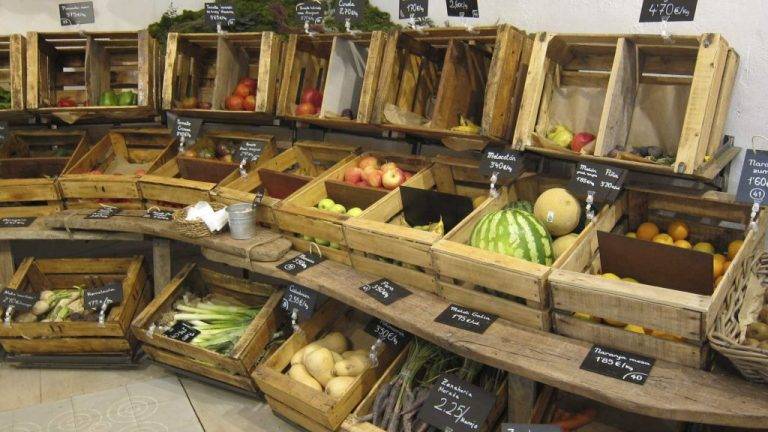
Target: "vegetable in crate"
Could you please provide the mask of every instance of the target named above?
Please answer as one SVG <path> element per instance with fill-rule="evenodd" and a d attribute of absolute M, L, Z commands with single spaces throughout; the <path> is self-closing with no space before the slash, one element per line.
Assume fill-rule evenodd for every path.
<path fill-rule="evenodd" d="M 0 109 L 10 109 L 11 105 L 11 95 L 10 91 L 6 90 L 7 89 L 0 88 Z"/>
<path fill-rule="evenodd" d="M 84 308 L 83 297 L 83 287 L 79 286 L 75 286 L 71 289 L 47 290 L 40 292 L 40 299 L 35 303 L 30 311 L 19 315 L 13 321 L 22 323 L 43 322 L 86 321 L 93 321 L 97 319 L 98 313 Z"/>

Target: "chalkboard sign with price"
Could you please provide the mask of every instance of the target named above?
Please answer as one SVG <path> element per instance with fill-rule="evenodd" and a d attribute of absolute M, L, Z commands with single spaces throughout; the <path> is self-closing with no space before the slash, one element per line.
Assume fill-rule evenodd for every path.
<path fill-rule="evenodd" d="M 302 322 L 307 320 L 312 317 L 316 307 L 318 298 L 318 293 L 308 288 L 294 284 L 290 284 L 285 288 L 281 303 L 281 309 L 285 311 L 290 315 L 295 310 L 297 314 L 297 321 Z"/>
<path fill-rule="evenodd" d="M 300 21 L 312 24 L 321 24 L 324 16 L 324 5 L 319 1 L 307 1 L 303 2 L 297 3 L 296 8 L 296 12 Z"/>
<path fill-rule="evenodd" d="M 479 172 L 486 176 L 490 176 L 496 173 L 499 180 L 504 179 L 514 180 L 521 174 L 524 168 L 524 156 L 522 152 L 514 151 L 487 150 L 484 154 L 480 163 Z"/>
<path fill-rule="evenodd" d="M 363 4 L 364 0 L 334 0 L 335 12 L 335 17 L 342 22 L 348 20 L 355 22 L 362 20 L 363 14 Z"/>
<path fill-rule="evenodd" d="M 399 19 L 420 18 L 426 18 L 428 15 L 428 0 L 399 0 Z"/>
<path fill-rule="evenodd" d="M 737 201 L 749 204 L 756 203 L 762 205 L 767 205 L 766 196 L 768 196 L 768 151 L 754 150 L 748 150 L 745 154 L 745 158 L 740 177 L 739 185 L 737 191 Z"/>
<path fill-rule="evenodd" d="M 453 375 L 446 374 L 439 377 L 431 389 L 418 415 L 419 419 L 442 430 L 452 430 L 456 432 L 473 432 L 481 430 L 494 404 L 495 398 L 492 394 L 475 385 L 466 382 Z"/>
<path fill-rule="evenodd" d="M 365 329 L 367 333 L 376 338 L 383 341 L 385 343 L 394 347 L 400 347 L 406 344 L 410 339 L 411 335 L 385 321 L 375 318 L 370 320 Z"/>
<path fill-rule="evenodd" d="M 230 4 L 216 3 L 205 3 L 205 13 L 204 20 L 206 25 L 215 29 L 219 27 L 227 28 L 232 27 L 236 24 L 236 15 L 234 5 Z"/>
<path fill-rule="evenodd" d="M 202 125 L 203 120 L 201 119 L 193 118 L 177 117 L 173 128 L 174 136 L 187 142 L 196 140 Z"/>
<path fill-rule="evenodd" d="M 449 17 L 465 17 L 478 18 L 480 17 L 479 13 L 478 0 L 446 0 L 447 11 Z"/>
<path fill-rule="evenodd" d="M 589 371 L 630 383 L 644 385 L 649 376 L 655 362 L 652 358 L 595 345 L 589 352 L 582 363 L 580 369 Z"/>
<path fill-rule="evenodd" d="M 698 0 L 644 0 L 643 3 L 640 18 L 640 22 L 663 22 L 661 21 L 676 22 L 693 21 L 695 14 Z"/>
<path fill-rule="evenodd" d="M 60 22 L 61 26 L 66 26 L 95 23 L 95 17 L 92 0 L 87 2 L 67 3 L 59 4 Z"/>

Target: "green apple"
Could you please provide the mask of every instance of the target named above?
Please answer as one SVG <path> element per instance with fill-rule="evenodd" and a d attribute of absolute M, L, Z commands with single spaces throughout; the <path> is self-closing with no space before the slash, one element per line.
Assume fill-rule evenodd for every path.
<path fill-rule="evenodd" d="M 347 212 L 348 215 L 352 217 L 356 217 L 361 215 L 363 211 L 363 210 L 357 207 L 350 209 Z"/>
<path fill-rule="evenodd" d="M 331 207 L 327 209 L 329 210 L 336 213 L 342 214 L 346 213 L 346 209 L 343 205 L 339 204 L 336 204 Z"/>
<path fill-rule="evenodd" d="M 318 204 L 318 208 L 322 210 L 329 210 L 336 204 L 333 200 L 329 198 L 326 198 L 321 200 Z"/>

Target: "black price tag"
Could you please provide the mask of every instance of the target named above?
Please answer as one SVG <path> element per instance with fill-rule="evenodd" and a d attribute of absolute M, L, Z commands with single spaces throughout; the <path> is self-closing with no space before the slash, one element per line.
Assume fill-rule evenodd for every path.
<path fill-rule="evenodd" d="M 229 28 L 234 26 L 236 22 L 236 15 L 234 5 L 230 4 L 214 3 L 205 3 L 205 15 L 204 17 L 205 25 L 216 29 L 220 26 L 223 28 Z"/>
<path fill-rule="evenodd" d="M 466 17 L 479 18 L 479 13 L 478 0 L 446 0 L 447 11 L 449 17 Z"/>
<path fill-rule="evenodd" d="M 121 304 L 123 300 L 123 287 L 121 282 L 112 282 L 100 287 L 84 289 L 83 298 L 85 308 L 96 310 L 100 310 L 102 306 L 106 301 L 109 306 Z"/>
<path fill-rule="evenodd" d="M 5 142 L 8 138 L 10 131 L 9 126 L 7 121 L 0 121 L 0 143 Z"/>
<path fill-rule="evenodd" d="M 480 164 L 479 170 L 480 174 L 490 177 L 496 172 L 499 180 L 504 179 L 514 180 L 521 174 L 524 168 L 524 156 L 522 152 L 516 151 L 505 151 L 487 150 L 484 154 Z"/>
<path fill-rule="evenodd" d="M 297 15 L 300 21 L 312 24 L 321 24 L 324 16 L 324 5 L 319 1 L 306 1 L 297 3 L 296 10 Z"/>
<path fill-rule="evenodd" d="M 92 0 L 87 2 L 67 3 L 59 4 L 60 22 L 61 26 L 66 26 L 95 23 L 95 17 Z"/>
<path fill-rule="evenodd" d="M 187 142 L 196 140 L 199 134 L 203 121 L 202 119 L 194 118 L 177 117 L 173 127 L 174 136 Z"/>
<path fill-rule="evenodd" d="M 560 426 L 551 424 L 517 424 L 503 423 L 502 425 L 501 432 L 562 432 L 562 428 Z"/>
<path fill-rule="evenodd" d="M 295 276 L 296 275 L 326 260 L 326 258 L 310 253 L 303 253 L 292 258 L 277 266 L 277 267 L 285 272 Z"/>
<path fill-rule="evenodd" d="M 148 210 L 142 217 L 154 220 L 167 221 L 172 221 L 174 212 L 170 211 L 158 210 Z"/>
<path fill-rule="evenodd" d="M 411 336 L 410 334 L 384 321 L 377 318 L 372 318 L 365 327 L 365 331 L 372 336 L 393 347 L 402 347 L 410 340 Z"/>
<path fill-rule="evenodd" d="M 644 385 L 656 360 L 651 358 L 595 345 L 591 349 L 582 363 L 580 369 L 596 373 L 634 384 Z"/>
<path fill-rule="evenodd" d="M 12 307 L 18 311 L 28 311 L 32 309 L 34 305 L 39 299 L 39 293 L 33 293 L 23 292 L 6 288 L 0 294 L 0 305 L 4 308 Z"/>
<path fill-rule="evenodd" d="M 442 430 L 451 430 L 455 432 L 475 432 L 481 430 L 495 402 L 494 395 L 477 386 L 466 382 L 453 375 L 446 374 L 439 377 L 435 384 L 431 388 L 426 400 L 418 414 L 419 419 Z"/>
<path fill-rule="evenodd" d="M 84 219 L 108 219 L 120 213 L 122 209 L 114 207 L 101 207 L 88 215 Z"/>
<path fill-rule="evenodd" d="M 428 0 L 399 0 L 399 19 L 408 19 L 412 18 L 416 19 L 421 18 L 426 18 L 428 15 Z"/>
<path fill-rule="evenodd" d="M 31 225 L 36 219 L 35 217 L 5 217 L 0 219 L 0 228 L 14 228 L 27 227 Z"/>
<path fill-rule="evenodd" d="M 191 341 L 197 337 L 201 332 L 189 323 L 185 321 L 177 321 L 171 328 L 163 333 L 166 336 L 172 339 L 187 343 Z"/>
<path fill-rule="evenodd" d="M 234 156 L 235 160 L 239 162 L 245 161 L 248 162 L 253 161 L 257 161 L 260 157 L 263 151 L 264 147 L 264 143 L 257 141 L 243 141 L 240 145 Z"/>
<path fill-rule="evenodd" d="M 595 203 L 615 202 L 622 188 L 627 176 L 627 170 L 604 165 L 586 162 L 578 162 L 574 174 L 568 185 L 568 190 L 576 196 L 588 196 L 591 192 L 593 195 L 593 199 Z"/>
<path fill-rule="evenodd" d="M 666 19 L 669 22 L 676 22 L 693 21 L 695 16 L 698 0 L 644 0 L 640 16 L 640 22 L 661 22 Z"/>
<path fill-rule="evenodd" d="M 290 284 L 285 288 L 280 307 L 290 315 L 296 310 L 297 312 L 297 321 L 302 322 L 307 320 L 312 317 L 318 300 L 318 293 L 315 291 L 300 285 Z"/>
<path fill-rule="evenodd" d="M 381 279 L 362 286 L 361 285 L 360 290 L 381 303 L 385 305 L 389 305 L 397 301 L 410 295 L 412 293 L 404 288 L 387 279 Z"/>
<path fill-rule="evenodd" d="M 363 19 L 363 4 L 364 0 L 334 0 L 335 10 L 335 16 L 338 20 L 343 21 L 349 20 L 352 22 L 357 22 Z"/>
<path fill-rule="evenodd" d="M 756 150 L 747 150 L 741 172 L 737 193 L 737 201 L 750 204 L 757 203 L 761 205 L 768 204 L 765 199 L 768 195 L 768 151 Z"/>
<path fill-rule="evenodd" d="M 479 334 L 483 334 L 488 328 L 497 318 L 497 316 L 452 304 L 441 313 L 434 321 L 457 328 L 470 331 Z"/>

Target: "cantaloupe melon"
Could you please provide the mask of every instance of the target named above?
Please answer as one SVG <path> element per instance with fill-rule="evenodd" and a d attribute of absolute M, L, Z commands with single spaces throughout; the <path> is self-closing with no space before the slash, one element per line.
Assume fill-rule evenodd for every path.
<path fill-rule="evenodd" d="M 534 208 L 534 214 L 545 226 L 551 235 L 558 237 L 571 233 L 578 226 L 581 216 L 581 205 L 568 191 L 562 188 L 553 188 L 542 193 L 536 201 Z"/>
<path fill-rule="evenodd" d="M 555 259 L 559 258 L 565 252 L 575 243 L 578 238 L 578 234 L 573 233 L 557 238 L 553 243 L 553 251 Z"/>

